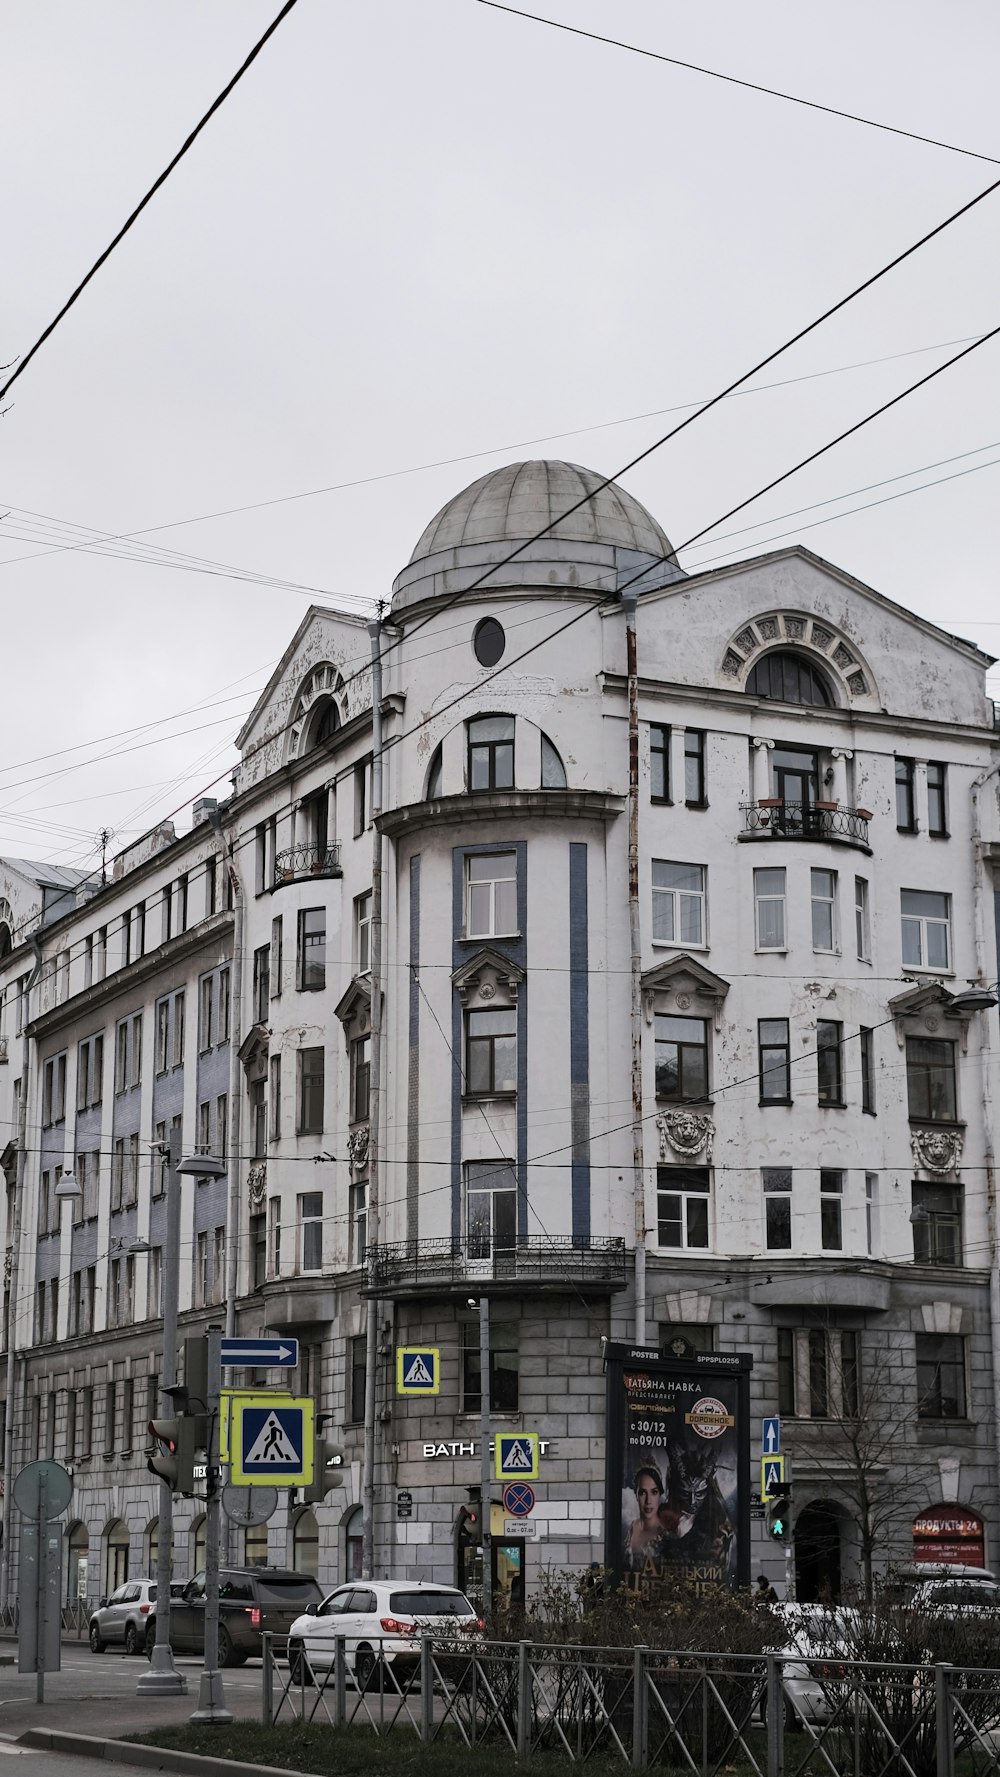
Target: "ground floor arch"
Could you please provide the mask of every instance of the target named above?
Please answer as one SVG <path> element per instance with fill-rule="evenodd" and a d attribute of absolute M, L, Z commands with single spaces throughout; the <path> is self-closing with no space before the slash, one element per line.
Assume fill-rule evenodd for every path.
<path fill-rule="evenodd" d="M 67 1557 L 66 1600 L 71 1604 L 87 1600 L 89 1593 L 89 1531 L 86 1524 L 78 1520 L 68 1526 L 66 1535 Z"/>
<path fill-rule="evenodd" d="M 840 1601 L 842 1585 L 842 1519 L 840 1511 L 828 1501 L 812 1501 L 799 1513 L 794 1525 L 795 1595 L 799 1602 Z"/>
<path fill-rule="evenodd" d="M 104 1552 L 102 1589 L 106 1597 L 129 1578 L 129 1561 L 130 1535 L 128 1527 L 122 1519 L 113 1519 L 107 1525 L 103 1535 Z"/>

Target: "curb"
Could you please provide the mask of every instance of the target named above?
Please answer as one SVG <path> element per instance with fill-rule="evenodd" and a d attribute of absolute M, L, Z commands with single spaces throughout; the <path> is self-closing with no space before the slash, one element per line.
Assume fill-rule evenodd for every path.
<path fill-rule="evenodd" d="M 93 1758 L 102 1758 L 114 1763 L 132 1764 L 150 1769 L 190 1773 L 192 1777 L 233 1777 L 237 1771 L 241 1777 L 307 1777 L 303 1772 L 272 1766 L 249 1765 L 234 1759 L 226 1759 L 118 1740 L 107 1740 L 97 1737 L 45 1729 L 29 1729 L 16 1738 L 18 1745 L 34 1749 Z"/>

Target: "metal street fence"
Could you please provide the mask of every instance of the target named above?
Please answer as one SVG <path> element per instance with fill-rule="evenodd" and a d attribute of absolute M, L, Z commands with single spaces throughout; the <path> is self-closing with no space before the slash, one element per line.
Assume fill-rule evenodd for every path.
<path fill-rule="evenodd" d="M 741 1656 L 694 1652 L 477 1641 L 475 1647 L 420 1636 L 401 1656 L 399 1636 L 357 1647 L 340 1635 L 310 1657 L 293 1647 L 288 1661 L 284 1644 L 264 1634 L 262 1717 L 265 1723 L 297 1720 L 415 1734 L 420 1740 L 505 1746 L 518 1761 L 548 1750 L 582 1765 L 597 1754 L 641 1770 L 663 1768 L 700 1777 L 948 1777 L 995 1777 L 1000 1764 L 1000 1670 L 813 1660 L 777 1655 Z"/>
<path fill-rule="evenodd" d="M 86 1600 L 79 1600 L 62 1605 L 61 1610 L 62 1630 L 64 1634 L 75 1634 L 78 1640 L 87 1639 L 90 1619 L 94 1611 L 94 1606 Z M 17 1599 L 0 1608 L 0 1628 L 17 1632 L 19 1627 L 19 1615 Z"/>

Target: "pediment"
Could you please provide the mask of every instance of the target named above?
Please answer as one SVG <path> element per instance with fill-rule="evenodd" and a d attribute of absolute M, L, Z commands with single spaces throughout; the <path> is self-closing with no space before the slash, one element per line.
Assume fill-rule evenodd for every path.
<path fill-rule="evenodd" d="M 484 982 L 491 978 L 498 987 L 506 990 L 511 999 L 515 999 L 519 985 L 524 978 L 524 971 L 511 959 L 485 946 L 473 956 L 465 960 L 452 974 L 452 980 L 463 1000 L 470 994 L 476 993 Z"/>
<path fill-rule="evenodd" d="M 941 981 L 917 982 L 887 1002 L 892 1015 L 898 1045 L 902 1050 L 907 1036 L 925 1035 L 959 1039 L 964 1054 L 967 1044 L 970 1013 L 953 1007 L 955 996 Z"/>
<path fill-rule="evenodd" d="M 268 1052 L 269 1034 L 268 1028 L 260 1022 L 255 1022 L 240 1045 L 238 1055 L 245 1072 L 249 1074 L 266 1064 Z"/>
<path fill-rule="evenodd" d="M 641 976 L 641 988 L 646 1021 L 651 1022 L 657 1009 L 663 1010 L 667 1000 L 680 1012 L 714 1012 L 716 1030 L 720 1028 L 722 1009 L 730 984 L 695 958 L 686 953 L 659 963 Z"/>
<path fill-rule="evenodd" d="M 335 1015 L 345 1028 L 360 1019 L 366 1027 L 370 1021 L 371 1011 L 371 987 L 369 977 L 354 977 L 345 993 L 334 1008 Z"/>

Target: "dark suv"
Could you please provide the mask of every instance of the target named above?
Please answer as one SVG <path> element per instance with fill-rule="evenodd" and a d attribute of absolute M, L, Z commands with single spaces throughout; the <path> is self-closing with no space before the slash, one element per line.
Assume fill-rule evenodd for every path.
<path fill-rule="evenodd" d="M 324 1596 L 317 1579 L 294 1570 L 264 1566 L 219 1570 L 219 1626 L 218 1657 L 220 1668 L 243 1664 L 249 1657 L 261 1655 L 261 1634 L 264 1629 L 284 1638 L 294 1620 Z M 199 1654 L 204 1652 L 206 1574 L 201 1570 L 184 1586 L 180 1596 L 170 1598 L 170 1643 L 175 1654 Z M 145 1651 L 151 1656 L 156 1634 L 155 1606 L 146 1619 Z"/>

